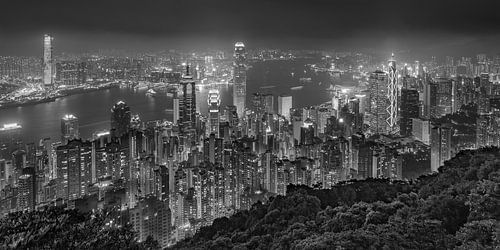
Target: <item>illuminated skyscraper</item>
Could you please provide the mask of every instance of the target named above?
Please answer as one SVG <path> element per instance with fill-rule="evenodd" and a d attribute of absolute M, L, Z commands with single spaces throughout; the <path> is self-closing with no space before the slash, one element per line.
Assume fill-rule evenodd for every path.
<path fill-rule="evenodd" d="M 387 79 L 387 74 L 379 70 L 372 73 L 369 78 L 369 100 L 370 104 L 369 113 L 369 119 L 370 131 L 374 134 L 384 134 L 388 132 L 388 127 L 386 122 L 388 115 L 387 108 L 389 104 L 388 96 Z"/>
<path fill-rule="evenodd" d="M 449 160 L 452 156 L 452 150 L 451 139 L 452 129 L 450 124 L 437 124 L 432 127 L 431 132 L 431 172 L 437 172 L 439 167 L 443 165 L 445 160 Z"/>
<path fill-rule="evenodd" d="M 121 101 L 120 101 L 115 104 L 111 110 L 111 135 L 114 137 L 120 137 L 128 132 L 130 128 L 131 116 L 130 108 L 127 106 L 125 102 Z"/>
<path fill-rule="evenodd" d="M 89 142 L 84 142 L 78 139 L 69 141 L 67 145 L 59 146 L 56 151 L 57 157 L 57 177 L 59 186 L 57 191 L 58 193 L 58 198 L 61 198 L 70 200 L 79 198 L 89 193 L 88 187 L 92 179 L 92 144 Z"/>
<path fill-rule="evenodd" d="M 70 140 L 79 138 L 79 129 L 78 118 L 72 114 L 66 114 L 61 120 L 61 128 L 62 140 L 63 144 L 68 143 L 66 142 Z"/>
<path fill-rule="evenodd" d="M 26 174 L 19 176 L 18 185 L 18 209 L 23 211 L 26 210 L 33 210 L 35 206 L 35 201 L 34 197 L 35 193 L 34 184 L 33 186 L 34 179 L 33 175 Z"/>
<path fill-rule="evenodd" d="M 50 86 L 54 83 L 53 80 L 54 67 L 52 52 L 53 54 L 53 47 L 52 45 L 53 37 L 47 34 L 44 37 L 44 41 L 43 62 L 43 80 L 44 86 Z"/>
<path fill-rule="evenodd" d="M 194 81 L 193 77 L 190 73 L 189 68 L 189 64 L 186 67 L 186 73 L 183 77 L 180 83 L 180 87 L 182 88 L 181 92 L 181 96 L 179 99 L 179 125 L 182 125 L 184 129 L 189 127 L 194 128 L 196 120 L 196 85 L 195 87 L 196 82 Z"/>
<path fill-rule="evenodd" d="M 398 79 L 396 66 L 396 62 L 394 59 L 394 55 L 393 53 L 389 63 L 388 81 L 387 86 L 387 97 L 389 100 L 389 104 L 386 109 L 388 114 L 388 116 L 386 119 L 388 126 L 389 133 L 395 133 L 400 128 L 397 126 L 398 110 L 398 91 L 399 93 L 398 84 Z"/>
<path fill-rule="evenodd" d="M 432 81 L 431 81 L 429 77 L 424 78 L 424 98 L 423 102 L 424 106 L 423 113 L 423 117 L 427 119 L 436 118 L 438 117 L 437 112 L 438 97 L 437 93 L 438 87 L 437 89 L 437 84 Z"/>
<path fill-rule="evenodd" d="M 402 89 L 401 92 L 400 123 L 400 134 L 403 136 L 410 136 L 412 131 L 412 118 L 418 118 L 420 109 L 419 104 L 419 94 L 417 90 L 413 89 Z"/>
<path fill-rule="evenodd" d="M 219 91 L 217 90 L 210 90 L 208 95 L 209 117 L 209 134 L 215 134 L 216 137 L 219 137 L 219 133 L 220 115 L 219 116 L 220 110 L 220 98 Z"/>
<path fill-rule="evenodd" d="M 233 94 L 233 105 L 237 107 L 237 112 L 239 119 L 243 118 L 243 115 L 245 111 L 246 93 L 246 57 L 245 46 L 242 42 L 238 42 L 235 44 L 234 55 L 234 71 L 233 75 L 234 79 Z"/>
<path fill-rule="evenodd" d="M 292 96 L 278 96 L 278 113 L 283 116 L 288 120 L 290 120 L 290 110 L 292 107 Z"/>
<path fill-rule="evenodd" d="M 445 78 L 436 78 L 435 77 L 434 82 L 436 85 L 436 115 L 437 117 L 441 117 L 447 114 L 451 114 L 452 113 L 453 103 L 453 83 L 451 79 Z"/>

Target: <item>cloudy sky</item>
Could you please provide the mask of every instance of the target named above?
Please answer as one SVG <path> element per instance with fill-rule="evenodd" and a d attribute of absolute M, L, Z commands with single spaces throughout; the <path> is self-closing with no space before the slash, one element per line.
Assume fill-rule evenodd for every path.
<path fill-rule="evenodd" d="M 105 49 L 114 48 L 146 51 L 173 48 L 223 48 L 240 39 L 253 47 L 294 48 L 335 48 L 344 49 L 368 48 L 389 50 L 402 49 L 429 51 L 475 52 L 480 51 L 500 53 L 500 0 L 474 0 L 470 1 L 454 0 L 289 0 L 84 0 L 11 0 L 3 2 L 0 17 L 0 55 L 37 54 L 41 48 L 41 36 L 45 33 L 54 34 L 58 51 L 83 51 L 101 48 Z"/>

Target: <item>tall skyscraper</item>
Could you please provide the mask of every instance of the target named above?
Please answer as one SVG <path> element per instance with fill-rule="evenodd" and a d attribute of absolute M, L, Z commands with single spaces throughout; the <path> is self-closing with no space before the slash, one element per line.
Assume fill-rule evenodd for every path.
<path fill-rule="evenodd" d="M 289 121 L 290 121 L 290 110 L 292 107 L 292 96 L 287 96 L 282 95 L 278 96 L 278 113 L 283 116 Z"/>
<path fill-rule="evenodd" d="M 452 130 L 451 125 L 447 124 L 436 124 L 432 127 L 431 132 L 431 172 L 437 172 L 439 167 L 443 165 L 445 160 L 449 160 L 452 156 L 452 151 L 451 138 Z"/>
<path fill-rule="evenodd" d="M 410 136 L 412 129 L 412 118 L 419 118 L 419 95 L 417 90 L 413 89 L 402 89 L 401 92 L 400 120 L 400 134 L 403 136 Z"/>
<path fill-rule="evenodd" d="M 70 140 L 79 138 L 79 127 L 78 118 L 72 114 L 66 114 L 61 120 L 61 130 L 62 140 L 63 144 L 68 143 L 66 142 Z"/>
<path fill-rule="evenodd" d="M 437 84 L 433 83 L 430 78 L 426 77 L 424 85 L 424 93 L 423 102 L 424 106 L 423 113 L 423 117 L 427 119 L 436 118 L 438 117 L 437 110 L 437 105 L 438 101 L 437 94 Z"/>
<path fill-rule="evenodd" d="M 274 114 L 274 96 L 271 94 L 254 93 L 252 97 L 252 102 L 254 110 L 258 113 L 261 114 L 265 113 Z"/>
<path fill-rule="evenodd" d="M 398 79 L 396 66 L 396 62 L 394 59 L 394 55 L 393 53 L 389 62 L 388 83 L 387 87 L 388 91 L 387 96 L 389 100 L 389 104 L 387 107 L 388 117 L 385 119 L 388 125 L 389 133 L 393 133 L 397 131 L 400 127 L 397 127 L 398 110 L 399 105 L 398 104 L 398 92 L 399 94 L 398 85 Z"/>
<path fill-rule="evenodd" d="M 45 87 L 50 86 L 54 83 L 53 79 L 54 71 L 53 52 L 53 47 L 52 45 L 53 37 L 47 34 L 44 36 L 44 40 L 43 61 L 43 82 Z"/>
<path fill-rule="evenodd" d="M 436 113 L 437 117 L 441 117 L 447 114 L 451 114 L 452 113 L 453 105 L 453 83 L 451 79 L 445 78 L 435 78 L 434 81 L 436 85 L 436 96 L 437 100 Z"/>
<path fill-rule="evenodd" d="M 120 137 L 128 132 L 130 128 L 131 116 L 131 112 L 129 107 L 126 103 L 122 101 L 118 101 L 113 107 L 111 110 L 111 135 L 114 137 Z"/>
<path fill-rule="evenodd" d="M 59 146 L 56 151 L 57 157 L 57 166 L 58 192 L 58 197 L 61 198 L 71 200 L 76 199 L 88 194 L 88 188 L 92 178 L 92 144 L 89 142 L 84 142 L 78 139 L 69 141 L 67 145 Z"/>
<path fill-rule="evenodd" d="M 369 119 L 370 131 L 374 134 L 384 134 L 388 132 L 388 125 L 386 121 L 388 117 L 387 107 L 389 106 L 388 92 L 387 83 L 387 74 L 384 72 L 379 70 L 372 73 L 369 78 L 369 101 L 370 105 L 369 112 Z"/>
<path fill-rule="evenodd" d="M 245 45 L 241 42 L 236 42 L 234 50 L 234 63 L 233 68 L 234 72 L 233 73 L 234 80 L 233 91 L 233 105 L 237 107 L 237 112 L 239 119 L 243 118 L 243 115 L 245 111 L 246 103 L 246 56 Z"/>
<path fill-rule="evenodd" d="M 190 73 L 189 68 L 189 64 L 186 67 L 186 73 L 183 77 L 180 82 L 180 87 L 182 88 L 181 92 L 181 96 L 179 99 L 179 124 L 183 126 L 184 129 L 189 127 L 194 128 L 196 120 L 196 85 L 195 87 L 196 82 L 194 81 L 193 77 Z"/>
<path fill-rule="evenodd" d="M 209 133 L 207 134 L 215 134 L 216 137 L 219 137 L 220 112 L 220 98 L 219 91 L 214 89 L 215 90 L 210 90 L 208 95 L 209 117 Z"/>
<path fill-rule="evenodd" d="M 26 210 L 34 210 L 35 206 L 35 191 L 33 183 L 34 181 L 34 176 L 29 174 L 24 174 L 19 177 L 18 182 L 18 209 L 23 211 Z"/>
<path fill-rule="evenodd" d="M 416 118 L 412 118 L 412 134 L 416 140 L 420 141 L 427 145 L 431 144 L 430 143 L 430 121 L 428 120 L 420 119 Z"/>

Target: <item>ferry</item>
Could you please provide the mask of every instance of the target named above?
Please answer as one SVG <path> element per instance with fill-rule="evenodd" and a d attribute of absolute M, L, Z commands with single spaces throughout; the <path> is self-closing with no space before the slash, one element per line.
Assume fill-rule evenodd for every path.
<path fill-rule="evenodd" d="M 156 97 L 155 96 L 157 92 L 153 89 L 149 89 L 146 93 L 146 96 L 152 97 Z"/>
<path fill-rule="evenodd" d="M 312 78 L 308 77 L 303 77 L 299 79 L 301 83 L 311 83 L 312 82 Z"/>
<path fill-rule="evenodd" d="M 296 86 L 294 87 L 289 88 L 292 90 L 300 90 L 305 86 Z"/>

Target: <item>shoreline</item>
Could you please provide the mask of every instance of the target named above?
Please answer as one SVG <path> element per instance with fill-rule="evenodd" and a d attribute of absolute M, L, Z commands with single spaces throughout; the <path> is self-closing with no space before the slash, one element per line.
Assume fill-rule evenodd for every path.
<path fill-rule="evenodd" d="M 109 83 L 108 85 L 95 88 L 83 88 L 71 89 L 61 90 L 61 92 L 58 96 L 48 97 L 36 100 L 31 100 L 23 102 L 12 102 L 4 104 L 0 104 L 0 110 L 5 109 L 21 107 L 35 105 L 44 103 L 53 102 L 60 98 L 63 98 L 69 96 L 75 95 L 92 92 L 119 87 L 119 83 Z"/>

